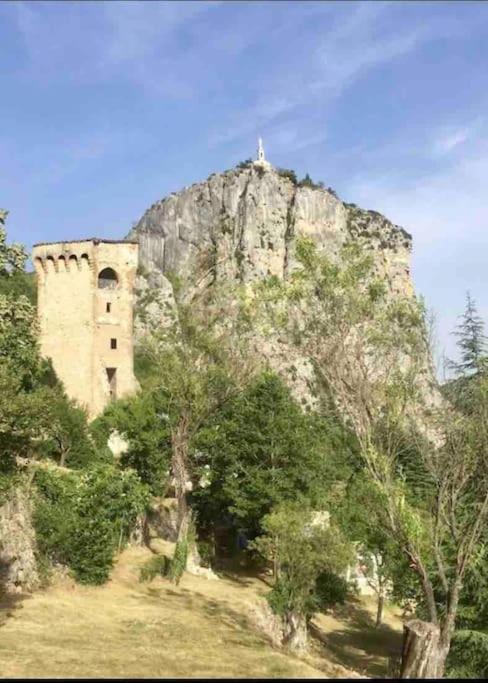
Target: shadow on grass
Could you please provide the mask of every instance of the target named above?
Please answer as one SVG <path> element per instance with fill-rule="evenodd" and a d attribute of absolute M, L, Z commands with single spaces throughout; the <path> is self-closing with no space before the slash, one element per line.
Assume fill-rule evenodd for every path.
<path fill-rule="evenodd" d="M 14 611 L 22 607 L 23 602 L 30 597 L 28 594 L 20 594 L 0 593 L 0 627 L 3 626 L 9 617 L 13 616 Z"/>
<path fill-rule="evenodd" d="M 360 671 L 374 677 L 387 677 L 389 673 L 389 661 L 398 658 L 401 652 L 402 635 L 385 624 L 375 629 L 374 621 L 370 613 L 359 604 L 353 602 L 335 613 L 344 622 L 343 626 L 332 632 L 324 633 L 316 623 L 310 623 L 310 633 L 321 644 L 326 647 L 328 655 L 342 666 Z"/>
<path fill-rule="evenodd" d="M 232 582 L 245 587 L 252 585 L 256 580 L 268 587 L 272 587 L 272 577 L 266 574 L 266 571 L 260 563 L 252 560 L 245 552 L 242 552 L 231 558 L 220 558 L 216 564 L 215 570 L 220 576 L 224 577 Z"/>
<path fill-rule="evenodd" d="M 196 615 L 200 615 L 204 618 L 211 632 L 226 631 L 222 635 L 225 644 L 231 644 L 243 647 L 265 647 L 269 645 L 268 640 L 265 636 L 257 632 L 251 620 L 244 614 L 233 607 L 230 601 L 210 598 L 200 593 L 181 588 L 175 590 L 169 587 L 148 587 L 146 594 L 140 597 L 151 602 L 158 602 L 163 601 L 168 607 L 171 603 L 184 614 L 185 609 Z"/>

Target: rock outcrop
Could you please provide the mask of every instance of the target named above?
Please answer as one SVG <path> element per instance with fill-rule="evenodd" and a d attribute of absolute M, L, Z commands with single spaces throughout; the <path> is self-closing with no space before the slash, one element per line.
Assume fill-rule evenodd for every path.
<path fill-rule="evenodd" d="M 355 241 L 374 255 L 375 268 L 382 276 L 391 294 L 413 294 L 410 272 L 411 236 L 377 212 L 364 210 L 355 205 L 342 202 L 332 190 L 296 182 L 292 173 L 254 162 L 245 164 L 220 174 L 212 174 L 207 180 L 174 193 L 151 206 L 128 236 L 139 241 L 140 276 L 137 283 L 136 336 L 143 334 L 147 323 L 159 319 L 164 320 L 173 300 L 170 279 L 176 275 L 183 284 L 196 269 L 206 274 L 207 282 L 249 283 L 271 275 L 286 280 L 296 266 L 296 241 L 299 236 L 308 236 L 333 258 L 347 241 Z M 296 348 L 278 335 L 268 335 L 257 341 L 260 354 L 266 358 L 274 369 L 285 376 L 295 395 L 303 403 L 314 404 L 314 374 L 308 359 L 303 357 Z"/>
<path fill-rule="evenodd" d="M 377 212 L 366 211 L 338 199 L 333 191 L 317 187 L 303 186 L 292 181 L 289 176 L 271 166 L 263 168 L 253 163 L 244 167 L 212 175 L 206 181 L 174 193 L 151 206 L 131 232 L 129 237 L 138 239 L 140 247 L 140 262 L 147 271 L 187 276 L 198 261 L 207 263 L 215 278 L 234 278 L 246 282 L 271 275 L 286 279 L 295 265 L 295 240 L 298 235 L 309 236 L 332 256 L 345 241 L 352 238 L 369 250 L 374 250 L 377 266 L 384 273 L 392 291 L 412 292 L 409 269 L 411 236 Z"/>
<path fill-rule="evenodd" d="M 8 593 L 19 593 L 36 588 L 40 584 L 36 558 L 36 544 L 35 533 L 32 522 L 32 511 L 31 500 L 27 492 L 20 487 L 11 492 L 8 499 L 0 508 L 0 588 Z"/>

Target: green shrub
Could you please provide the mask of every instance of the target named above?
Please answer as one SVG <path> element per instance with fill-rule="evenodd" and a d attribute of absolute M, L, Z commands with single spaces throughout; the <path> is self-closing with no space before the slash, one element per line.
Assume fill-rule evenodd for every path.
<path fill-rule="evenodd" d="M 452 642 L 446 665 L 448 678 L 459 678 L 488 679 L 488 633 L 472 630 L 460 630 L 455 632 Z"/>
<path fill-rule="evenodd" d="M 315 599 L 316 609 L 323 612 L 338 604 L 344 604 L 349 594 L 349 588 L 346 580 L 337 574 L 329 570 L 324 570 L 319 575 L 316 581 L 315 590 Z"/>
<path fill-rule="evenodd" d="M 139 582 L 150 582 L 157 576 L 165 577 L 169 573 L 170 559 L 163 555 L 154 555 L 145 563 L 141 569 L 139 577 Z"/>
<path fill-rule="evenodd" d="M 295 171 L 291 170 L 292 169 L 277 168 L 277 173 L 282 177 L 286 178 L 292 182 L 295 186 L 298 183 L 297 178 Z"/>
<path fill-rule="evenodd" d="M 212 566 L 214 555 L 214 546 L 211 541 L 203 540 L 198 540 L 197 543 L 198 552 L 203 566 L 210 567 Z"/>
<path fill-rule="evenodd" d="M 121 471 L 110 465 L 99 465 L 81 473 L 62 473 L 42 469 L 36 473 L 35 480 L 37 491 L 34 519 L 38 547 L 42 556 L 70 567 L 76 579 L 81 583 L 100 584 L 107 580 L 115 553 L 128 538 L 137 518 L 147 507 L 148 491 L 133 470 Z"/>
<path fill-rule="evenodd" d="M 244 169 L 249 167 L 252 165 L 253 161 L 251 158 L 249 158 L 245 160 L 240 162 L 236 165 L 236 168 L 240 169 Z"/>
<path fill-rule="evenodd" d="M 186 567 L 188 554 L 188 543 L 187 539 L 177 542 L 174 553 L 172 560 L 171 558 L 168 574 L 169 577 L 177 586 L 181 578 Z"/>
<path fill-rule="evenodd" d="M 311 178 L 308 173 L 307 173 L 304 178 L 299 181 L 298 184 L 299 187 L 309 187 L 314 189 L 314 188 L 318 187 Z"/>

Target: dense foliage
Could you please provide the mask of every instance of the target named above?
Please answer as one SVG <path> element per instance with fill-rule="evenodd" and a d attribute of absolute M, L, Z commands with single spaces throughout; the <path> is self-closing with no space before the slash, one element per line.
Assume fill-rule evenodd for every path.
<path fill-rule="evenodd" d="M 69 566 L 76 579 L 83 583 L 99 584 L 107 580 L 113 561 L 114 554 L 126 542 L 138 516 L 144 512 L 148 499 L 147 489 L 132 470 L 119 470 L 110 465 L 100 465 L 78 473 L 61 473 L 51 470 L 38 470 L 35 476 L 37 492 L 34 521 L 38 546 L 41 553 L 50 560 Z"/>
<path fill-rule="evenodd" d="M 287 331 L 304 354 L 308 356 L 354 432 L 358 441 L 361 463 L 380 501 L 377 518 L 379 526 L 405 560 L 423 596 L 419 606 L 426 618 L 441 629 L 439 643 L 426 665 L 431 676 L 443 675 L 464 583 L 482 545 L 488 519 L 488 468 L 486 459 L 488 432 L 488 385 L 485 377 L 481 377 L 471 414 L 459 414 L 432 400 L 432 388 L 427 380 L 429 351 L 423 307 L 414 297 L 398 295 L 391 297 L 375 269 L 371 255 L 362 252 L 357 244 L 347 244 L 342 247 L 340 264 L 318 250 L 310 238 L 297 241 L 296 253 L 301 266 L 294 271 L 289 282 L 269 281 L 259 286 L 265 313 L 274 323 Z"/>
<path fill-rule="evenodd" d="M 317 517 L 309 506 L 295 502 L 287 502 L 278 506 L 263 518 L 262 525 L 264 533 L 253 542 L 253 547 L 276 566 L 276 578 L 272 589 L 267 598 L 272 610 L 283 618 L 285 626 L 290 629 L 289 638 L 294 639 L 297 624 L 304 623 L 320 608 L 341 600 L 341 583 L 337 574 L 345 569 L 347 565 L 352 559 L 352 550 L 343 538 L 339 529 L 328 519 Z"/>
<path fill-rule="evenodd" d="M 198 463 L 197 473 L 207 481 L 206 487 L 196 488 L 193 499 L 198 510 L 200 522 L 215 523 L 227 511 L 233 515 L 237 527 L 251 537 L 261 532 L 261 520 L 279 503 L 298 500 L 319 506 L 332 497 L 338 474 L 337 470 L 338 462 L 350 446 L 347 434 L 337 421 L 311 413 L 304 413 L 282 380 L 274 373 L 267 371 L 260 375 L 242 392 L 226 404 L 200 432 L 195 443 L 195 458 Z"/>
<path fill-rule="evenodd" d="M 107 448 L 107 442 L 114 429 L 128 442 L 128 448 L 120 457 L 120 466 L 133 468 L 138 473 L 141 480 L 149 486 L 153 495 L 163 496 L 168 480 L 171 458 L 171 436 L 167 413 L 168 408 L 166 396 L 154 390 L 148 390 L 129 399 L 125 399 L 109 404 L 102 415 L 97 418 L 90 426 L 90 430 L 99 451 L 100 452 Z"/>

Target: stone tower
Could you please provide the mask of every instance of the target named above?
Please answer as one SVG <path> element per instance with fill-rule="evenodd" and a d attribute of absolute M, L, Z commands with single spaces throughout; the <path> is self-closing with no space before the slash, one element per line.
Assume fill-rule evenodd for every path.
<path fill-rule="evenodd" d="M 93 238 L 74 242 L 42 243 L 34 245 L 32 260 L 37 274 L 38 290 L 38 315 L 40 326 L 40 342 L 42 356 L 51 358 L 55 370 L 70 397 L 86 408 L 90 419 L 96 417 L 110 400 L 122 397 L 135 391 L 137 386 L 133 371 L 133 290 L 138 260 L 138 243 L 129 241 L 113 241 Z"/>

